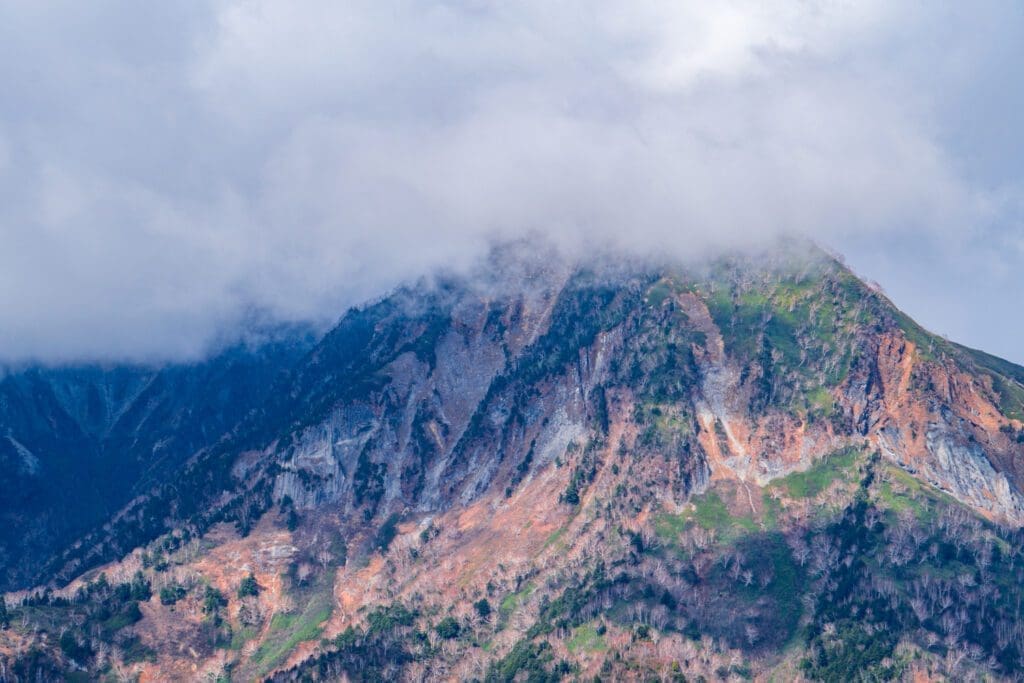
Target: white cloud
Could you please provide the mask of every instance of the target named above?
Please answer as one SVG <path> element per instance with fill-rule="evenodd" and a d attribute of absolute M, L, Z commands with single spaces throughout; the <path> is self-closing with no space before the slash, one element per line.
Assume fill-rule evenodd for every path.
<path fill-rule="evenodd" d="M 955 242 L 966 226 L 1006 222 L 1020 202 L 1019 184 L 980 183 L 966 161 L 952 112 L 967 104 L 953 94 L 999 57 L 984 36 L 1024 37 L 1005 26 L 1016 16 L 1011 4 L 969 14 L 900 3 L 795 0 L 775 3 L 576 0 L 491 3 L 474 0 L 425 1 L 225 0 L 203 6 L 163 7 L 156 16 L 123 2 L 53 6 L 13 2 L 0 11 L 0 123 L 7 170 L 0 177 L 0 359 L 148 358 L 196 355 L 255 308 L 283 319 L 332 318 L 347 306 L 440 265 L 472 261 L 494 237 L 542 231 L 564 246 L 604 244 L 682 254 L 796 231 L 839 243 L 853 235 L 891 236 L 916 232 Z"/>

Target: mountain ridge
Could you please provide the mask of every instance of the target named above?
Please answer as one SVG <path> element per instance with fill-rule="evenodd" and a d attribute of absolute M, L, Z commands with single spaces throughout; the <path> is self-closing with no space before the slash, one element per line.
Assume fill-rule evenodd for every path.
<path fill-rule="evenodd" d="M 395 637 L 448 603 L 462 624 L 473 623 L 471 604 L 495 594 L 485 576 L 492 571 L 511 596 L 521 593 L 523 576 L 545 576 L 557 586 L 578 574 L 581 586 L 606 586 L 596 576 L 606 541 L 616 548 L 608 560 L 654 572 L 665 548 L 683 544 L 699 557 L 727 543 L 752 544 L 778 560 L 770 572 L 795 573 L 806 523 L 817 515 L 794 491 L 817 491 L 824 467 L 838 502 L 836 527 L 925 507 L 941 519 L 960 503 L 986 518 L 979 539 L 993 522 L 1019 527 L 1024 515 L 1021 494 L 1022 368 L 930 335 L 832 258 L 804 251 L 794 256 L 728 256 L 707 267 L 659 267 L 596 263 L 581 269 L 536 257 L 511 263 L 511 288 L 447 277 L 352 310 L 264 390 L 266 398 L 182 463 L 169 482 L 154 484 L 44 570 L 75 589 L 94 581 L 97 564 L 123 575 L 136 566 L 151 583 L 222 594 L 199 622 L 146 600 L 130 633 L 148 643 L 155 661 L 132 664 L 153 676 L 178 677 L 189 659 L 157 646 L 155 628 L 172 628 L 200 654 L 193 665 L 226 668 L 241 678 L 351 672 L 359 665 L 412 677 L 468 670 L 473 648 L 453 639 L 451 654 L 381 660 L 367 644 Z M 249 628 L 240 610 L 262 610 L 302 621 L 304 599 L 312 613 L 326 604 L 326 619 L 307 624 L 288 651 L 268 655 L 276 617 L 261 619 L 257 650 L 233 655 L 217 638 Z M 590 670 L 553 631 L 505 625 L 496 633 L 502 658 L 518 653 L 553 676 L 554 655 Z M 717 625 L 692 604 L 685 617 L 758 667 L 783 665 L 765 653 L 784 644 L 764 632 L 763 615 L 734 630 Z M 696 583 L 662 576 L 658 582 L 675 605 L 685 604 L 681 591 L 726 580 L 694 564 Z M 247 566 L 267 588 L 264 602 L 227 597 Z M 657 627 L 671 642 L 687 629 L 670 610 Z M 414 601 L 420 595 L 418 613 L 378 614 L 397 597 Z M 383 627 L 346 638 L 368 613 L 388 620 Z M 485 656 L 476 676 L 489 676 L 510 662 Z M 871 524 L 862 542 L 889 548 Z M 521 598 L 537 620 L 552 607 Z M 767 591 L 768 604 L 806 612 Z M 809 635 L 808 652 L 830 646 Z M 437 575 L 456 582 L 460 590 L 436 584 Z M 829 542 L 850 553 L 841 534 Z M 498 626 L 487 619 L 472 631 Z M 840 571 L 826 560 L 824 575 Z M 695 538 L 714 531 L 714 542 Z"/>

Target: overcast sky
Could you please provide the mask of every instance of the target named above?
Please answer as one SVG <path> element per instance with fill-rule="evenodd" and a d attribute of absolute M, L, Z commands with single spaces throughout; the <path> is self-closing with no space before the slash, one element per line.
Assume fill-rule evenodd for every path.
<path fill-rule="evenodd" d="M 277 319 L 336 318 L 345 308 L 442 264 L 472 262 L 492 239 L 540 231 L 563 245 L 598 244 L 687 255 L 797 231 L 841 250 L 857 271 L 880 282 L 896 302 L 933 331 L 1023 362 L 1024 220 L 1024 5 L 1018 2 L 939 3 L 879 1 L 676 2 L 665 0 L 390 1 L 234 0 L 172 2 L 0 0 L 0 361 L 193 358 L 255 313 Z"/>

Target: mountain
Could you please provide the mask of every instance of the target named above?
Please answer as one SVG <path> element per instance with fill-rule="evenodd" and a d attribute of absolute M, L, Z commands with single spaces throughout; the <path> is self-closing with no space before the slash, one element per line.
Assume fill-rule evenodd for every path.
<path fill-rule="evenodd" d="M 130 500 L 158 482 L 172 477 L 191 455 L 219 439 L 267 398 L 275 379 L 310 349 L 314 339 L 308 331 L 296 328 L 277 332 L 256 343 L 237 344 L 200 363 L 164 367 L 128 366 L 87 366 L 9 370 L 0 376 L 0 508 L 0 588 L 20 587 L 47 577 L 45 564 L 91 528 L 106 521 Z"/>
<path fill-rule="evenodd" d="M 98 368 L 11 372 L 2 383 L 3 484 L 15 493 L 4 504 L 7 586 L 38 588 L 8 593 L 0 617 L 0 681 L 140 676 L 146 680 L 593 680 L 866 679 L 1017 678 L 1024 653 L 1022 521 L 1024 517 L 1024 368 L 929 334 L 830 256 L 802 245 L 787 250 L 725 256 L 701 265 L 600 258 L 576 264 L 539 251 L 503 248 L 473 277 L 439 276 L 348 312 L 332 330 L 314 342 L 292 339 L 264 349 L 227 352 L 201 365 L 160 369 Z M 15 522 L 37 541 L 16 550 Z"/>

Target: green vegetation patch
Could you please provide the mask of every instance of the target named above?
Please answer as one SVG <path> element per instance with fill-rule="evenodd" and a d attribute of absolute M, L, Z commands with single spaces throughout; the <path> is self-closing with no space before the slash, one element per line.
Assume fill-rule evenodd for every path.
<path fill-rule="evenodd" d="M 739 531 L 755 532 L 758 527 L 751 516 L 735 516 L 731 514 L 728 508 L 717 492 L 712 489 L 705 493 L 692 499 L 694 507 L 693 517 L 694 521 L 705 529 L 714 530 L 725 536 L 734 534 Z"/>
<path fill-rule="evenodd" d="M 949 495 L 926 484 L 895 465 L 887 464 L 881 469 L 885 476 L 874 488 L 875 500 L 880 508 L 897 513 L 909 510 L 921 521 L 931 520 L 945 506 L 961 506 L 958 502 Z"/>
<path fill-rule="evenodd" d="M 598 631 L 597 627 L 589 623 L 580 626 L 574 630 L 572 636 L 568 641 L 566 645 L 570 653 L 575 654 L 579 652 L 602 652 L 607 650 L 607 645 L 603 636 Z"/>
<path fill-rule="evenodd" d="M 507 595 L 502 601 L 499 608 L 503 615 L 508 615 L 515 611 L 534 591 L 535 587 L 533 583 L 527 583 L 518 591 Z"/>
<path fill-rule="evenodd" d="M 929 332 L 919 325 L 907 315 L 893 307 L 892 312 L 897 324 L 906 336 L 916 347 L 918 353 L 924 360 L 935 360 L 938 353 L 949 353 L 952 347 L 949 343 L 940 337 Z"/>
<path fill-rule="evenodd" d="M 849 479 L 862 455 L 862 450 L 850 447 L 836 452 L 824 458 L 805 471 L 792 473 L 773 482 L 770 486 L 782 488 L 791 498 L 812 498 L 824 491 L 835 481 Z"/>
<path fill-rule="evenodd" d="M 324 624 L 331 616 L 333 601 L 331 589 L 333 582 L 333 572 L 328 572 L 307 595 L 307 600 L 301 612 L 285 613 L 278 613 L 273 616 L 267 636 L 253 655 L 252 662 L 259 670 L 261 675 L 268 672 L 283 662 L 299 643 L 314 640 L 320 636 Z"/>
<path fill-rule="evenodd" d="M 655 528 L 655 532 L 659 539 L 665 542 L 674 542 L 687 529 L 691 519 L 691 515 L 687 513 L 677 515 L 665 513 L 657 516 L 654 523 Z"/>
<path fill-rule="evenodd" d="M 258 635 L 258 631 L 254 627 L 248 626 L 233 631 L 231 641 L 228 648 L 236 651 L 241 650 L 244 645 Z"/>
<path fill-rule="evenodd" d="M 833 411 L 835 402 L 833 397 L 826 387 L 820 386 L 808 392 L 807 397 L 808 408 L 813 412 L 824 414 L 829 414 Z"/>
<path fill-rule="evenodd" d="M 690 501 L 693 508 L 677 515 L 668 513 L 657 516 L 654 522 L 656 535 L 663 541 L 672 544 L 693 524 L 715 532 L 720 541 L 729 541 L 745 534 L 758 531 L 760 527 L 751 515 L 733 515 L 717 491 L 711 489 L 704 493 L 692 497 Z"/>

